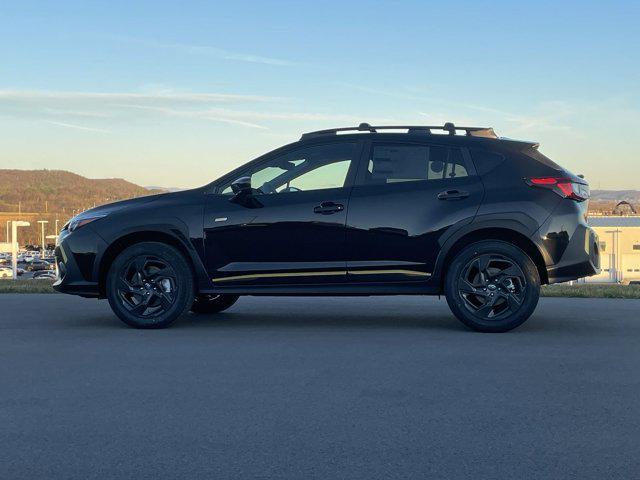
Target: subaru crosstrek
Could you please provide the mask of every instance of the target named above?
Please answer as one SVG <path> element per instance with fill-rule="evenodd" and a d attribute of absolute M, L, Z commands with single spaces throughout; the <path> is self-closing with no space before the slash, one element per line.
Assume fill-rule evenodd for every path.
<path fill-rule="evenodd" d="M 499 333 L 519 326 L 531 315 L 537 305 L 541 284 L 563 282 L 599 273 L 598 239 L 585 221 L 590 188 L 584 178 L 572 174 L 542 154 L 535 143 L 497 137 L 492 128 L 457 127 L 450 123 L 443 126 L 375 127 L 367 125 L 305 133 L 300 140 L 259 157 L 201 188 L 117 202 L 94 208 L 75 217 L 61 230 L 55 256 L 60 272 L 54 286 L 58 291 L 88 297 L 107 298 L 115 314 L 130 327 L 149 328 L 166 327 L 188 309 L 197 313 L 218 313 L 230 307 L 243 295 L 354 295 L 444 295 L 454 315 L 473 330 Z"/>

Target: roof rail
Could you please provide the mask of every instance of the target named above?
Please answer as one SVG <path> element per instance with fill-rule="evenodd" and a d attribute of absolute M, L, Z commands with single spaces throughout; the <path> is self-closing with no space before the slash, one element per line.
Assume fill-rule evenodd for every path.
<path fill-rule="evenodd" d="M 452 122 L 448 122 L 441 126 L 372 126 L 367 123 L 362 123 L 356 127 L 346 127 L 321 130 L 305 133 L 302 135 L 301 139 L 306 139 L 331 135 L 337 135 L 338 132 L 365 132 L 376 133 L 380 130 L 406 130 L 410 134 L 424 134 L 428 135 L 432 134 L 431 130 L 442 130 L 448 132 L 449 135 L 456 135 L 456 131 L 464 131 L 467 136 L 490 138 L 498 139 L 492 127 L 463 127 L 455 126 Z"/>

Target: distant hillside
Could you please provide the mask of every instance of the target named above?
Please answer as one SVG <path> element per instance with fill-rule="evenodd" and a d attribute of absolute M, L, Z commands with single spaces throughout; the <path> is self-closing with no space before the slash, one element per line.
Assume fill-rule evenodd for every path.
<path fill-rule="evenodd" d="M 591 201 L 615 202 L 626 201 L 633 204 L 640 203 L 640 190 L 591 190 Z"/>
<path fill-rule="evenodd" d="M 148 190 L 166 192 L 176 192 L 184 190 L 184 188 L 175 187 L 171 187 L 151 186 L 145 186 L 144 188 Z"/>
<path fill-rule="evenodd" d="M 122 179 L 90 179 L 67 171 L 57 170 L 12 170 L 0 169 L 0 211 L 7 212 L 17 212 L 19 207 L 22 212 L 34 212 L 65 213 L 70 214 L 74 211 L 80 211 L 98 205 L 124 199 L 148 195 L 162 192 L 145 188 Z"/>

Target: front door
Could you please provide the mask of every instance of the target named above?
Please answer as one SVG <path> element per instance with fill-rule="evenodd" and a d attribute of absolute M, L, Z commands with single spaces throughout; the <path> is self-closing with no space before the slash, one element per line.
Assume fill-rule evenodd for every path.
<path fill-rule="evenodd" d="M 357 162 L 354 157 L 358 149 L 356 143 L 335 142 L 303 147 L 273 156 L 252 166 L 239 176 L 251 176 L 252 194 L 240 198 L 232 193 L 230 186 L 222 185 L 218 194 L 211 195 L 205 208 L 205 247 L 208 271 L 214 287 L 261 286 L 297 284 L 320 284 L 346 281 L 345 238 L 346 209 Z"/>
<path fill-rule="evenodd" d="M 429 281 L 439 249 L 439 239 L 448 228 L 457 223 L 471 221 L 477 211 L 483 195 L 482 183 L 476 174 L 467 151 L 456 146 L 421 143 L 381 143 L 373 142 L 364 157 L 350 200 L 347 224 L 348 264 L 348 281 L 353 283 Z"/>

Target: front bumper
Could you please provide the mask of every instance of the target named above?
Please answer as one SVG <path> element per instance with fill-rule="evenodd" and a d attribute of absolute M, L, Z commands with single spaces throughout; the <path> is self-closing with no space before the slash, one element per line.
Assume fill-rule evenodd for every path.
<path fill-rule="evenodd" d="M 97 276 L 96 259 L 99 250 L 104 251 L 104 243 L 100 238 L 88 225 L 70 235 L 67 231 L 61 232 L 55 251 L 55 257 L 58 270 L 58 277 L 52 287 L 59 292 L 93 298 L 101 297 Z"/>

